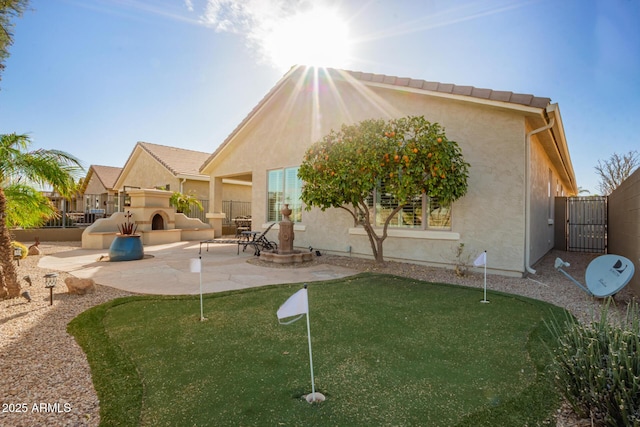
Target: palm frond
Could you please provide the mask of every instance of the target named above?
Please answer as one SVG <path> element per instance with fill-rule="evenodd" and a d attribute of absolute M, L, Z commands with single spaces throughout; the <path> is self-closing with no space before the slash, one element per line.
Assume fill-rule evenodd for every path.
<path fill-rule="evenodd" d="M 24 184 L 14 183 L 4 187 L 6 199 L 6 226 L 11 227 L 33 228 L 41 226 L 49 220 L 59 215 L 56 209 L 48 198 L 34 188 Z"/>

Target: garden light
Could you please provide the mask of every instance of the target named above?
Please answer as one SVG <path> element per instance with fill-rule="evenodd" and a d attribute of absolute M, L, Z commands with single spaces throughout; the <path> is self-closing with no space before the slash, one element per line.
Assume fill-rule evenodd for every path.
<path fill-rule="evenodd" d="M 48 288 L 50 291 L 50 305 L 54 304 L 53 303 L 53 288 L 56 287 L 58 274 L 56 273 L 49 273 L 44 276 L 45 282 L 45 288 Z"/>

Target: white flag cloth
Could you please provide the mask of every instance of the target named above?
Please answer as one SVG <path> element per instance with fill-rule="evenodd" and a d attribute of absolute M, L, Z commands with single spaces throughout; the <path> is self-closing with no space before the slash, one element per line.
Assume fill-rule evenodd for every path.
<path fill-rule="evenodd" d="M 279 320 L 290 317 L 298 315 L 308 314 L 308 302 L 307 289 L 303 288 L 295 293 L 279 308 L 277 312 L 277 316 Z"/>
<path fill-rule="evenodd" d="M 476 267 L 482 266 L 486 265 L 486 252 L 482 252 L 476 259 L 473 264 Z"/>
<path fill-rule="evenodd" d="M 198 273 L 201 272 L 201 260 L 198 258 L 193 258 L 195 259 L 190 259 L 190 272 L 194 273 Z"/>

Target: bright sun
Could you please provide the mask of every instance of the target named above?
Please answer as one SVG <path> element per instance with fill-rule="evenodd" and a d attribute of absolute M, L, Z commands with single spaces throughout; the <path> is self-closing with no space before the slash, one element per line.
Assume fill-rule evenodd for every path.
<path fill-rule="evenodd" d="M 343 68 L 347 66 L 350 55 L 350 45 L 348 24 L 338 15 L 336 10 L 325 8 L 315 8 L 310 11 L 299 13 L 283 19 L 263 41 L 266 53 L 276 66 L 286 69 L 294 65 L 300 65 Z"/>

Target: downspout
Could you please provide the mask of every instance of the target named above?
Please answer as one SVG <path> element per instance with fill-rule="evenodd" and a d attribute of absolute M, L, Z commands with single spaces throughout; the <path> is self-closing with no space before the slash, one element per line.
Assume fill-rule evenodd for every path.
<path fill-rule="evenodd" d="M 528 273 L 536 274 L 536 271 L 530 265 L 530 258 L 531 222 L 531 174 L 530 170 L 531 144 L 531 139 L 533 135 L 547 130 L 554 126 L 555 122 L 555 118 L 552 117 L 547 125 L 534 130 L 526 134 L 525 145 L 525 268 Z"/>
<path fill-rule="evenodd" d="M 187 179 L 185 178 L 184 177 L 180 183 L 180 193 L 183 193 L 183 186 Z"/>

